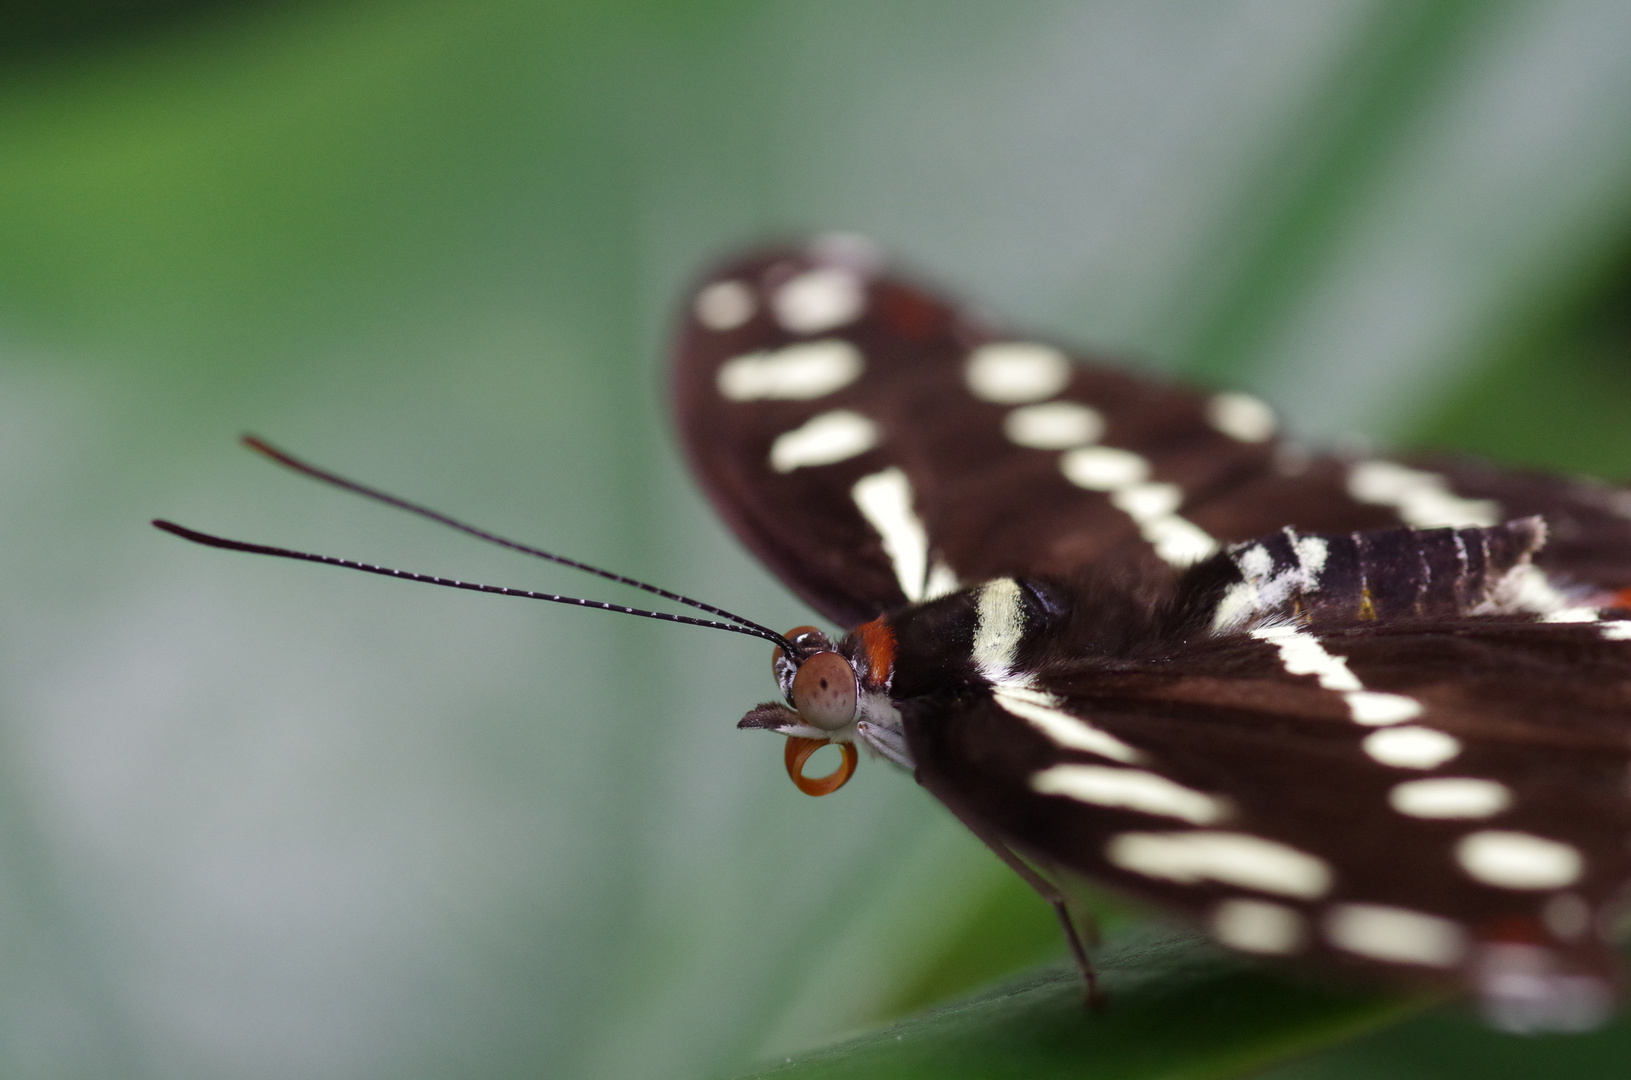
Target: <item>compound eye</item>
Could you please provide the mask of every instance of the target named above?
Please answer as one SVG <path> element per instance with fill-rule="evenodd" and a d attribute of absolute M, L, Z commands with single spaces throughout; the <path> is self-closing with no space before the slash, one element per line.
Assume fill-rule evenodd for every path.
<path fill-rule="evenodd" d="M 792 703 L 802 719 L 814 726 L 829 731 L 841 729 L 854 721 L 857 707 L 857 692 L 855 672 L 848 660 L 836 652 L 820 652 L 811 656 L 800 665 L 792 683 Z"/>

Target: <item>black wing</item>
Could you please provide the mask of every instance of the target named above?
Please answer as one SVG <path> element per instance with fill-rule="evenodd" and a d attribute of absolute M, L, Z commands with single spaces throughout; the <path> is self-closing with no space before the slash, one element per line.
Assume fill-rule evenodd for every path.
<path fill-rule="evenodd" d="M 900 705 L 920 780 L 946 803 L 1041 861 L 1178 909 L 1232 947 L 1272 955 L 1320 957 L 1474 985 L 1503 1027 L 1548 1029 L 1592 1026 L 1611 1008 L 1618 973 L 1609 935 L 1631 880 L 1631 624 L 1624 609 L 1530 612 L 1532 559 L 1545 539 L 1543 523 L 1529 518 L 1486 530 L 1389 531 L 1351 536 L 1300 536 L 1289 530 L 1224 554 L 1185 577 L 1176 603 L 1141 618 L 1140 632 L 1115 649 L 1078 647 L 1110 607 L 1103 596 L 1070 584 L 1039 586 L 1055 624 L 1032 627 L 995 667 L 987 649 L 984 688 L 925 693 Z M 991 594 L 1002 597 L 1000 582 L 977 594 L 983 621 Z"/>
<path fill-rule="evenodd" d="M 1631 587 L 1631 494 L 1585 482 L 1503 472 L 1466 460 L 1417 463 L 1312 456 L 1281 444 L 1269 407 L 1243 394 L 1206 394 L 1083 360 L 1039 338 L 1007 332 L 883 268 L 870 248 L 854 240 L 832 240 L 743 258 L 710 274 L 689 297 L 678 336 L 672 381 L 678 424 L 698 477 L 738 536 L 802 598 L 845 627 L 956 586 L 1004 575 L 1054 573 L 1105 561 L 1157 583 L 1227 545 L 1287 526 L 1310 532 L 1336 533 L 1392 527 L 1487 526 L 1512 518 L 1542 513 L 1553 535 L 1538 563 L 1568 584 Z"/>
<path fill-rule="evenodd" d="M 1004 334 L 928 291 L 881 271 L 868 249 L 847 241 L 756 255 L 722 267 L 692 294 L 678 339 L 673 388 L 679 427 L 698 477 L 739 537 L 809 603 L 843 625 L 853 625 L 903 604 L 997 575 L 1064 569 L 1099 558 L 1122 557 L 1159 574 L 1212 553 L 1218 541 L 1181 517 L 1180 506 L 1264 473 L 1274 458 L 1274 420 L 1264 405 L 1241 395 L 1207 395 L 1078 360 L 1034 337 Z"/>

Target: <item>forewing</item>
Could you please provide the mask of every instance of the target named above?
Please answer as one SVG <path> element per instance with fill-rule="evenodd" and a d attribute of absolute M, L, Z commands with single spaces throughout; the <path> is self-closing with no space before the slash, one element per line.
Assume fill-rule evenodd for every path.
<path fill-rule="evenodd" d="M 840 624 L 853 625 L 907 602 L 1001 574 L 1062 571 L 1103 558 L 1162 577 L 1217 550 L 1218 540 L 1184 518 L 1185 508 L 1265 473 L 1275 455 L 1274 419 L 1263 404 L 1239 394 L 1207 395 L 1079 360 L 1048 343 L 1000 331 L 931 292 L 882 270 L 868 247 L 835 240 L 755 256 L 723 266 L 693 291 L 684 312 L 674 360 L 673 392 L 679 428 L 700 481 L 740 538 L 801 596 Z"/>
<path fill-rule="evenodd" d="M 1331 957 L 1417 977 L 1461 980 L 1477 988 L 1497 1020 L 1512 1028 L 1590 1026 L 1612 1000 L 1616 969 L 1607 934 L 1631 876 L 1631 622 L 1564 624 L 1485 618 L 1406 626 L 1355 627 L 1321 634 L 1289 625 L 1197 642 L 1178 655 L 1150 661 L 1055 663 L 1020 685 L 951 703 L 908 707 L 905 730 L 923 782 L 957 811 L 988 823 L 1017 847 L 1043 861 L 1178 909 L 1233 947 L 1271 955 Z"/>

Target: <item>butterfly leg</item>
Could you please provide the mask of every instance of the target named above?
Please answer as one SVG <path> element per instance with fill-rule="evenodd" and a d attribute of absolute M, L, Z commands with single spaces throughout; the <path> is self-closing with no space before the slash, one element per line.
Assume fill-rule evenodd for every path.
<path fill-rule="evenodd" d="M 1068 900 L 1059 888 L 1036 870 L 986 826 L 957 811 L 955 805 L 948 802 L 954 813 L 965 826 L 1044 900 L 1053 908 L 1077 967 L 1084 981 L 1085 1003 L 1090 1010 L 1097 1011 L 1105 1006 L 1105 998 L 1099 984 L 1096 970 L 1089 956 L 1084 939 L 1070 910 Z M 1099 938 L 1097 924 L 1090 921 L 1088 938 L 1096 944 Z"/>

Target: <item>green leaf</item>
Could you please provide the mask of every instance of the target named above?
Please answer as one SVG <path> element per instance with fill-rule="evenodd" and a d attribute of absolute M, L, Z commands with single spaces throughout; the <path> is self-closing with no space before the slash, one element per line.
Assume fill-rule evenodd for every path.
<path fill-rule="evenodd" d="M 1232 1076 L 1363 1033 L 1426 1007 L 1428 999 L 1294 983 L 1189 936 L 1145 929 L 1106 948 L 1100 966 L 1107 1006 L 1090 1014 L 1084 1007 L 1081 979 L 1073 969 L 1047 969 L 833 1047 L 748 1075 L 791 1080 L 1044 1080 L 1072 1078 L 1197 1080 Z"/>

